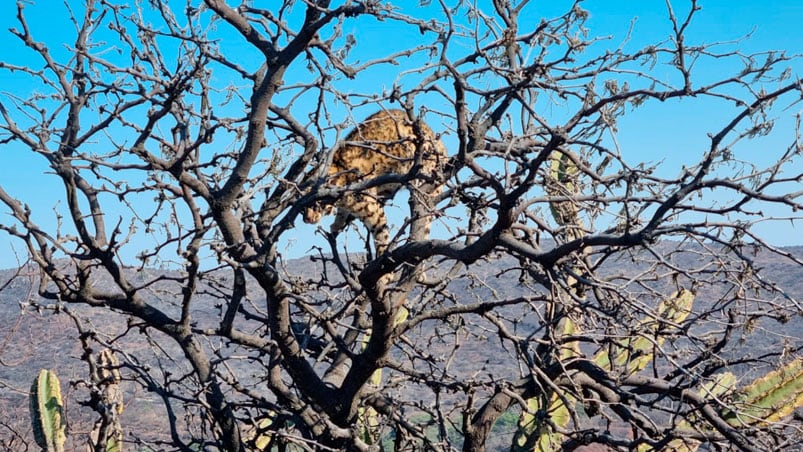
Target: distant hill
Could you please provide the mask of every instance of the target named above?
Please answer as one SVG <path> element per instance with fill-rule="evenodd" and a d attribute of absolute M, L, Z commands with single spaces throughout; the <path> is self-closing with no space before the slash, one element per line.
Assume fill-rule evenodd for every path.
<path fill-rule="evenodd" d="M 49 310 L 38 310 L 33 307 L 39 301 L 36 296 L 36 273 L 17 275 L 14 270 L 0 270 L 0 409 L 0 445 L 20 445 L 23 439 L 14 437 L 14 431 L 30 436 L 27 408 L 27 394 L 31 381 L 41 368 L 55 369 L 61 380 L 73 433 L 89 430 L 95 418 L 95 413 L 77 403 L 87 399 L 87 391 L 80 381 L 87 376 L 87 365 L 80 358 L 84 352 L 77 340 L 76 322 L 68 313 L 73 313 L 94 325 L 101 325 L 113 335 L 139 327 L 125 316 L 103 309 L 94 309 L 84 306 L 65 306 L 64 312 L 55 313 Z M 153 432 L 164 439 L 164 409 L 157 396 L 130 382 L 124 382 L 126 407 L 122 417 L 124 428 L 135 424 L 138 432 Z M 512 261 L 503 258 L 496 261 L 474 264 L 471 269 L 490 285 L 472 287 L 461 282 L 452 291 L 468 300 L 482 299 L 486 291 L 495 291 L 502 296 L 517 296 L 526 292 L 512 272 L 502 272 Z M 506 362 L 503 358 L 510 355 L 497 340 L 467 342 L 452 370 L 468 374 L 477 372 L 479 365 L 486 372 L 510 373 L 516 370 L 505 367 Z M 763 251 L 753 258 L 767 280 L 773 281 L 793 298 L 803 301 L 803 268 Z M 170 341 L 160 341 L 158 332 L 148 336 L 135 332 L 124 339 L 127 348 L 135 358 L 152 360 L 152 365 L 176 365 L 155 360 L 162 355 L 160 348 L 181 355 Z M 774 327 L 772 334 L 760 332 L 745 345 L 759 350 L 777 343 L 780 337 L 795 341 L 797 347 L 803 346 L 803 317 L 799 315 L 780 327 Z M 199 296 L 193 311 L 193 318 L 199 328 L 212 328 L 218 323 L 222 313 L 219 301 L 211 290 Z M 177 300 L 168 297 L 169 282 L 151 287 L 149 301 L 171 315 L 179 316 Z M 288 271 L 300 278 L 310 278 L 320 274 L 321 266 L 305 258 L 287 262 Z M 158 275 L 170 276 L 169 272 L 147 270 L 133 277 L 142 282 Z M 415 334 L 424 338 L 433 333 L 431 324 L 426 324 Z M 803 259 L 803 246 L 783 250 Z M 637 265 L 623 261 L 615 263 L 609 271 L 622 271 L 622 265 Z M 523 318 L 521 330 L 532 329 L 536 326 Z M 224 284 L 230 276 L 222 274 L 217 277 Z M 180 362 L 175 372 L 187 372 Z M 686 264 L 694 265 L 691 256 Z M 431 353 L 439 352 L 435 345 Z M 706 303 L 703 295 L 700 302 Z M 258 305 L 261 300 L 252 300 Z"/>

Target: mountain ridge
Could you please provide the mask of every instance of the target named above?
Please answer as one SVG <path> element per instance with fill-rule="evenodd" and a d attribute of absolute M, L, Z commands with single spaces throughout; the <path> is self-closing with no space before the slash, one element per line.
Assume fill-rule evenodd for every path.
<path fill-rule="evenodd" d="M 131 347 L 131 357 L 158 355 L 160 346 L 170 353 L 178 353 L 171 343 L 159 343 L 159 333 L 130 332 L 140 326 L 126 316 L 107 309 L 68 304 L 53 310 L 41 308 L 42 302 L 36 295 L 37 279 L 35 272 L 29 271 L 13 278 L 17 269 L 0 270 L 0 394 L 0 423 L 30 433 L 26 411 L 18 408 L 27 405 L 27 390 L 33 378 L 41 368 L 55 369 L 62 382 L 62 388 L 68 401 L 67 412 L 73 426 L 91 425 L 96 415 L 89 408 L 80 406 L 80 402 L 88 399 L 86 388 L 82 382 L 88 371 L 87 364 L 80 359 L 85 352 L 77 341 L 79 318 L 88 325 L 101 325 L 110 332 L 104 340 L 114 340 L 114 335 L 128 332 L 129 337 L 122 338 L 121 347 Z M 127 410 L 122 415 L 124 429 L 136 425 L 137 432 L 160 432 L 164 430 L 164 410 L 158 396 L 131 382 L 123 382 Z M 506 291 L 501 296 L 514 296 L 525 288 L 516 284 L 517 276 L 508 269 L 516 263 L 506 256 L 494 261 L 472 264 L 471 270 L 479 275 L 482 281 L 493 283 L 491 288 L 465 285 L 454 288 L 467 300 L 482 300 L 486 290 Z M 763 251 L 752 257 L 767 279 L 773 281 L 795 300 L 803 300 L 803 267 Z M 460 357 L 468 362 L 455 364 L 455 371 L 509 372 L 502 358 L 509 353 L 500 342 L 490 338 L 480 347 L 468 343 L 460 353 Z M 192 314 L 198 329 L 214 328 L 224 313 L 222 303 L 210 288 L 207 293 L 201 293 Z M 800 313 L 779 329 L 767 332 L 748 344 L 751 350 L 759 351 L 772 341 L 785 337 L 802 347 L 803 319 Z M 320 274 L 321 264 L 309 256 L 284 262 L 289 273 L 298 278 L 312 278 Z M 166 299 L 161 286 L 155 284 L 147 300 L 177 319 L 182 309 L 175 300 Z M 146 268 L 128 275 L 133 279 L 141 282 L 161 276 L 179 275 L 177 270 L 164 271 Z M 803 259 L 803 246 L 794 246 L 781 249 L 798 259 Z M 424 322 L 415 335 L 422 337 L 432 333 L 433 324 Z M 224 285 L 231 277 L 222 273 L 215 276 L 217 283 Z M 522 331 L 533 327 L 525 317 L 521 324 Z M 258 306 L 262 301 L 261 297 L 256 296 L 250 301 Z M 189 372 L 178 363 L 175 372 Z M 144 365 L 160 365 L 157 359 Z M 0 431 L 0 438 L 9 433 Z M 660 244 L 669 248 L 674 244 Z M 439 347 L 432 347 L 434 354 Z"/>

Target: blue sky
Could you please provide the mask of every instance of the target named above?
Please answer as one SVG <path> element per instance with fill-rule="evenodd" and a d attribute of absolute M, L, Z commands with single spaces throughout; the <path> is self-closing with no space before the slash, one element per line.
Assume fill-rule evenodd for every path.
<path fill-rule="evenodd" d="M 624 119 L 620 124 L 620 141 L 625 155 L 632 159 L 665 160 L 669 172 L 678 170 L 682 162 L 695 160 L 706 148 L 708 132 L 715 132 L 727 119 L 716 104 L 698 106 L 691 110 L 678 103 L 654 104 Z M 701 2 L 702 8 L 688 34 L 688 42 L 693 43 L 734 40 L 752 32 L 751 39 L 738 44 L 741 51 L 778 50 L 803 54 L 803 41 L 800 30 L 803 23 L 803 3 L 795 1 L 764 2 L 711 0 Z M 618 45 L 633 22 L 632 39 L 626 48 L 636 49 L 646 43 L 666 40 L 671 30 L 666 14 L 666 3 L 662 0 L 630 1 L 589 0 L 583 5 L 592 15 L 587 25 L 592 35 L 613 35 L 610 45 Z M 56 226 L 54 209 L 64 192 L 53 176 L 44 174 L 44 160 L 16 147 L 7 145 L 0 148 L 0 183 L 7 191 L 28 203 L 35 212 L 34 218 L 48 230 Z M 74 34 L 61 2 L 40 0 L 25 8 L 33 34 L 55 51 L 63 48 L 64 41 L 73 42 Z M 347 32 L 354 32 L 365 56 L 387 53 L 389 37 L 394 46 L 400 47 L 416 43 L 420 36 L 413 30 L 388 29 L 388 22 L 374 22 L 347 25 Z M 0 61 L 21 64 L 38 62 L 28 51 L 22 51 L 18 40 L 6 30 L 17 26 L 15 1 L 0 2 L 0 36 L 4 44 L 0 49 Z M 760 161 L 770 155 L 762 150 L 787 146 L 792 142 L 791 117 L 803 108 L 799 105 L 791 105 L 772 137 L 744 150 L 744 158 Z M 788 222 L 759 227 L 773 243 L 781 245 L 803 243 L 795 234 L 795 228 Z M 0 70 L 0 98 L 12 93 L 27 94 L 26 77 Z M 533 2 L 535 13 L 524 19 L 537 22 L 541 16 L 550 17 L 564 11 L 572 2 L 555 1 L 551 2 Z M 8 236 L 0 231 L 0 268 L 13 266 L 15 262 Z M 703 67 L 699 75 L 703 78 L 719 76 L 727 68 Z M 686 14 L 688 1 L 674 1 L 673 6 L 678 15 Z M 803 61 L 796 61 L 790 65 L 796 75 L 803 76 Z M 394 76 L 375 81 L 378 90 L 393 83 Z M 414 14 L 418 1 L 398 2 Z M 0 207 L 0 223 L 9 220 L 4 207 Z M 21 243 L 15 241 L 13 249 L 24 254 Z M 310 229 L 300 228 L 300 234 L 309 234 Z M 669 69 L 657 68 L 657 74 Z"/>

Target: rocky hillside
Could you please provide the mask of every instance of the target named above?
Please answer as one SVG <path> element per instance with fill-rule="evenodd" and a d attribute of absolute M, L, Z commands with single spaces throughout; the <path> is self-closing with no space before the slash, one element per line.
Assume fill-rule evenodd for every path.
<path fill-rule="evenodd" d="M 112 334 L 119 334 L 139 327 L 124 316 L 104 309 L 91 309 L 85 306 L 65 306 L 61 312 L 37 308 L 36 273 L 3 269 L 0 273 L 0 445 L 22 451 L 31 434 L 27 414 L 27 394 L 31 381 L 41 368 L 55 369 L 61 379 L 72 433 L 90 431 L 95 416 L 91 410 L 80 405 L 88 396 L 82 381 L 87 375 L 87 364 L 80 359 L 84 352 L 77 338 L 79 322 L 74 319 L 80 317 L 87 324 L 101 325 Z M 165 432 L 163 407 L 157 395 L 129 382 L 124 384 L 126 408 L 123 414 L 123 427 L 135 425 L 138 432 L 158 432 L 154 439 Z M 510 351 L 504 349 L 499 341 L 490 338 L 484 342 L 474 342 L 461 350 L 452 371 L 477 372 L 477 363 L 483 363 L 485 372 L 510 372 L 500 366 Z M 514 276 L 500 271 L 506 262 L 503 258 L 499 262 L 480 264 L 472 269 L 493 287 L 472 287 L 468 285 L 456 288 L 458 295 L 470 299 L 482 298 L 484 291 L 499 291 L 502 296 L 518 296 L 523 290 Z M 803 269 L 768 254 L 755 255 L 756 264 L 764 269 L 764 277 L 777 283 L 790 297 L 803 301 Z M 175 372 L 182 372 L 181 364 L 158 362 L 158 358 L 177 351 L 168 341 L 161 342 L 157 333 L 143 334 L 143 330 L 126 336 L 124 340 L 133 357 L 149 356 L 154 361 L 147 364 L 175 366 Z M 796 347 L 803 347 L 803 316 L 798 316 L 779 329 L 759 333 L 745 344 L 758 350 L 778 342 L 779 337 L 795 343 Z M 222 314 L 218 300 L 212 290 L 199 297 L 193 316 L 199 327 L 215 327 Z M 169 286 L 152 288 L 150 301 L 166 312 L 177 316 L 179 311 L 176 301 L 168 296 Z M 303 278 L 313 276 L 321 270 L 307 258 L 288 262 L 289 271 Z M 803 256 L 803 246 L 785 249 L 796 256 Z M 151 270 L 138 276 L 144 280 L 160 272 Z M 433 333 L 425 328 L 416 332 L 420 338 Z M 530 327 L 524 319 L 521 329 Z M 225 274 L 218 279 L 225 284 Z M 738 353 L 750 353 L 741 348 Z"/>

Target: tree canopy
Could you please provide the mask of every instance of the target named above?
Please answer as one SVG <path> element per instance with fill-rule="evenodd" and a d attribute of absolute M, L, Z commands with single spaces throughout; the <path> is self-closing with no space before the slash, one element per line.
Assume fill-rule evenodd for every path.
<path fill-rule="evenodd" d="M 272 2 L 87 0 L 60 5 L 67 17 L 56 36 L 33 24 L 31 6 L 19 1 L 0 70 L 23 81 L 0 92 L 0 141 L 4 155 L 17 154 L 55 185 L 50 206 L 32 202 L 0 179 L 1 232 L 24 250 L 16 278 L 29 274 L 35 293 L 22 305 L 70 318 L 87 367 L 74 396 L 100 419 L 93 432 L 72 427 L 69 441 L 107 450 L 109 438 L 159 450 L 486 450 L 573 450 L 594 444 L 617 450 L 692 450 L 703 447 L 764 451 L 791 448 L 803 441 L 798 405 L 803 401 L 800 306 L 793 293 L 768 278 L 764 266 L 781 265 L 800 273 L 803 256 L 762 233 L 764 224 L 800 221 L 802 175 L 798 109 L 803 86 L 793 68 L 798 58 L 781 51 L 743 52 L 742 41 L 699 42 L 691 38 L 699 2 L 666 2 L 664 40 L 644 44 L 633 36 L 605 37 L 587 25 L 593 6 L 567 1 L 561 12 L 546 16 L 539 1 L 407 2 L 303 0 Z M 400 110 L 408 136 L 396 137 L 417 152 L 405 169 L 335 184 L 328 171 L 339 148 L 389 145 L 351 132 L 368 116 L 382 110 Z M 305 209 L 350 198 L 386 201 L 390 240 L 379 248 L 366 221 L 354 220 L 341 231 L 302 224 Z M 666 124 L 628 121 L 641 112 L 664 110 L 682 119 L 671 123 L 671 134 L 696 134 L 695 149 L 668 149 L 654 136 Z M 147 431 L 126 415 L 140 393 L 155 394 L 164 431 Z M 435 140 L 443 142 L 449 159 L 429 175 L 421 152 Z M 644 128 L 641 142 L 619 140 L 633 126 Z M 388 201 L 377 188 L 392 186 L 407 189 Z M 702 123 L 697 111 L 717 111 L 723 119 Z M 108 388 L 123 383 L 122 406 Z M 4 425 L 8 438 L 25 436 Z"/>

